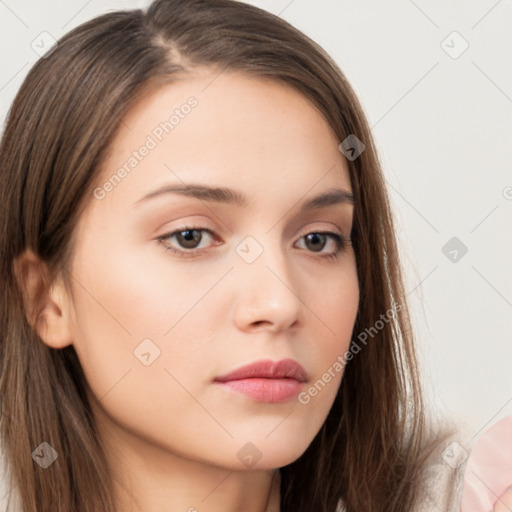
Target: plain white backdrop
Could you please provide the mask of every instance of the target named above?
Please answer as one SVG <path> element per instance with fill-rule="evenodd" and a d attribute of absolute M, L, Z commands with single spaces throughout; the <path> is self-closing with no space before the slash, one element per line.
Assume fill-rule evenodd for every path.
<path fill-rule="evenodd" d="M 463 0 L 448 2 L 440 0 L 355 1 L 325 0 L 250 0 L 252 4 L 278 14 L 323 46 L 335 59 L 359 95 L 377 143 L 397 220 L 398 233 L 425 382 L 432 407 L 457 420 L 467 439 L 474 439 L 483 429 L 512 412 L 512 84 L 512 0 Z M 109 10 L 143 8 L 150 2 L 130 0 L 56 0 L 41 2 L 33 0 L 0 0 L 0 118 L 3 124 L 12 101 L 29 69 L 39 57 L 36 47 L 48 34 L 57 39 L 79 24 Z"/>

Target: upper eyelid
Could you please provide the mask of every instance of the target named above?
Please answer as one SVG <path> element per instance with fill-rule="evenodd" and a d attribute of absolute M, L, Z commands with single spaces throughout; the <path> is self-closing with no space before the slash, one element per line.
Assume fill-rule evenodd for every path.
<path fill-rule="evenodd" d="M 214 230 L 205 227 L 195 226 L 191 222 L 190 225 L 185 225 L 181 227 L 160 235 L 157 239 L 160 242 L 164 242 L 165 239 L 168 239 L 184 231 L 191 230 L 203 231 L 208 233 L 214 241 L 218 239 L 218 235 Z M 298 241 L 302 239 L 307 235 L 313 233 L 318 233 L 333 237 L 338 237 L 339 240 L 335 240 L 336 244 L 339 241 L 343 244 L 350 244 L 352 240 L 350 236 L 346 236 L 340 232 L 331 231 L 327 229 L 313 229 L 308 230 L 298 237 Z M 178 251 L 189 252 L 191 253 L 195 251 L 200 252 L 208 249 L 201 249 L 193 248 L 188 250 L 184 248 L 178 249 Z"/>
<path fill-rule="evenodd" d="M 185 258 L 193 258 L 200 257 L 213 251 L 213 255 L 216 255 L 214 247 L 223 244 L 214 243 L 218 238 L 215 231 L 198 225 L 194 226 L 194 223 L 190 223 L 161 236 L 157 237 L 157 241 L 166 251 L 170 251 L 177 256 Z M 352 246 L 352 235 L 346 236 L 341 232 L 342 230 L 337 226 L 340 232 L 336 232 L 328 229 L 317 229 L 313 228 L 306 231 L 298 237 L 297 241 L 303 240 L 305 236 L 311 233 L 321 233 L 328 237 L 335 245 L 335 250 L 326 253 L 320 252 L 316 255 L 313 253 L 309 254 L 306 249 L 307 257 L 312 258 L 316 261 L 329 261 L 336 260 L 338 255 Z M 192 230 L 205 231 L 209 233 L 213 240 L 212 244 L 205 248 L 186 248 L 174 246 L 165 240 L 170 238 L 181 232 L 187 230 Z"/>
<path fill-rule="evenodd" d="M 160 236 L 164 236 L 177 233 L 189 229 L 204 230 L 217 235 L 220 231 L 224 231 L 224 228 L 219 229 L 208 221 L 202 220 L 191 220 L 187 221 L 182 221 L 181 225 L 171 230 L 167 230 Z M 339 235 L 342 236 L 344 235 L 342 227 L 338 226 L 335 222 L 325 220 L 323 221 L 308 221 L 308 224 L 329 224 L 339 230 Z M 305 234 L 313 232 L 317 229 L 323 231 L 330 229 L 331 228 L 309 228 L 310 230 L 305 231 Z M 233 233 L 232 229 L 228 228 L 229 232 Z M 342 221 L 337 223 L 343 225 Z"/>
<path fill-rule="evenodd" d="M 305 213 L 301 213 L 294 217 L 291 225 L 286 228 L 284 232 L 297 231 L 291 226 L 306 223 L 327 223 L 335 226 L 339 231 L 338 235 L 350 238 L 352 219 L 352 214 L 347 218 L 347 212 L 342 213 L 339 205 L 328 205 Z M 191 225 L 201 226 L 202 229 L 208 229 L 216 233 L 220 233 L 226 230 L 232 234 L 236 228 L 230 223 L 223 222 L 213 211 L 213 215 L 217 220 L 211 220 L 212 211 L 209 207 L 209 212 L 204 212 L 200 210 L 195 212 L 184 212 L 189 209 L 187 207 L 180 211 L 181 216 L 181 221 L 177 216 L 173 219 L 168 218 L 166 223 L 160 224 L 154 232 L 161 231 L 162 227 L 174 220 L 184 226 Z M 171 232 L 179 231 L 179 226 Z M 172 231 L 166 231 L 167 235 Z M 318 218 L 326 216 L 324 219 Z M 337 206 L 337 208 L 332 207 Z"/>
<path fill-rule="evenodd" d="M 216 229 L 203 226 L 195 225 L 193 221 L 189 223 L 186 223 L 181 227 L 168 231 L 157 237 L 157 239 L 168 238 L 181 232 L 188 230 L 192 230 L 203 231 L 207 232 L 214 238 L 218 238 L 219 236 Z M 331 233 L 339 236 L 345 239 L 350 240 L 350 236 L 343 235 L 341 228 L 337 228 L 341 232 L 335 232 L 331 230 L 324 228 L 311 228 L 308 230 L 304 231 L 302 235 L 298 238 L 301 238 L 311 233 L 322 233 L 329 234 Z"/>

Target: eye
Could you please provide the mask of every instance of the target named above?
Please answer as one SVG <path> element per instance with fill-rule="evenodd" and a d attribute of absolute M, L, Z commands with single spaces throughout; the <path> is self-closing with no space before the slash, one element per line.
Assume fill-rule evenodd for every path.
<path fill-rule="evenodd" d="M 305 240 L 305 244 L 306 248 L 310 249 L 314 252 L 320 253 L 326 246 L 327 243 L 330 239 L 334 246 L 334 250 L 326 253 L 322 253 L 320 257 L 332 260 L 337 258 L 341 251 L 345 249 L 350 244 L 350 240 L 338 233 L 332 232 L 320 232 L 314 231 L 300 238 L 300 240 Z"/>
<path fill-rule="evenodd" d="M 164 247 L 166 249 L 171 251 L 179 256 L 192 256 L 193 251 L 199 248 L 199 246 L 205 239 L 214 238 L 214 233 L 210 230 L 205 228 L 193 226 L 184 226 L 178 230 L 162 236 L 157 239 Z M 166 242 L 174 239 L 183 250 L 172 246 Z M 205 233 L 206 237 L 202 234 Z"/>
<path fill-rule="evenodd" d="M 197 226 L 185 226 L 175 231 L 163 235 L 156 240 L 166 249 L 181 257 L 191 257 L 198 256 L 205 252 L 205 247 L 200 247 L 203 241 L 208 248 L 208 239 L 212 240 L 216 240 L 215 234 L 209 229 Z M 320 258 L 324 258 L 332 260 L 337 258 L 340 252 L 350 244 L 350 240 L 339 233 L 314 231 L 300 237 L 299 241 L 305 240 L 305 247 L 308 252 L 318 253 Z M 329 251 L 323 251 L 330 241 L 334 247 Z"/>

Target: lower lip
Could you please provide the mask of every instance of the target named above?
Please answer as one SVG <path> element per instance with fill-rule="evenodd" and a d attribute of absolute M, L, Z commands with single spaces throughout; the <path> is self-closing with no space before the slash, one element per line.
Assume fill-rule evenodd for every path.
<path fill-rule="evenodd" d="M 248 378 L 217 383 L 229 388 L 236 392 L 244 394 L 260 402 L 275 403 L 285 402 L 299 394 L 302 388 L 303 384 L 295 379 L 290 379 Z"/>

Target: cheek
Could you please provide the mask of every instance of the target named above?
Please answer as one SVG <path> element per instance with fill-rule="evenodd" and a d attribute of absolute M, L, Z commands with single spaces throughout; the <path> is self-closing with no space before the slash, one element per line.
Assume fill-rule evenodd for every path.
<path fill-rule="evenodd" d="M 176 452 L 197 458 L 210 457 L 219 463 L 236 466 L 240 462 L 233 456 L 240 448 L 240 439 L 252 439 L 265 455 L 268 464 L 276 467 L 290 462 L 306 448 L 322 425 L 334 400 L 342 375 L 339 371 L 326 382 L 329 369 L 348 348 L 357 310 L 359 295 L 355 265 L 348 257 L 327 280 L 327 272 L 301 281 L 304 304 L 303 308 L 305 323 L 300 343 L 293 347 L 298 359 L 309 366 L 313 390 L 309 395 L 309 403 L 296 402 L 278 411 L 271 406 L 262 409 L 229 399 L 208 386 L 214 371 L 223 366 L 223 358 L 229 358 L 234 350 L 229 341 L 241 336 L 227 318 L 232 302 L 240 293 L 233 275 L 221 280 L 230 266 L 216 267 L 215 271 L 180 272 L 175 264 L 171 274 L 168 261 L 163 257 L 146 266 L 142 254 L 105 254 L 99 259 L 92 248 L 81 251 L 89 257 L 76 267 L 74 273 L 81 286 L 75 286 L 76 294 L 75 348 L 93 393 L 109 416 L 126 429 Z M 248 354 L 244 347 L 237 356 L 238 361 Z"/>
<path fill-rule="evenodd" d="M 153 283 L 139 276 L 132 280 L 114 280 L 115 273 L 110 273 L 109 280 L 96 281 L 95 291 L 101 299 L 101 305 L 86 292 L 77 292 L 77 321 L 75 325 L 75 348 L 88 383 L 104 414 L 131 433 L 185 456 L 209 451 L 208 443 L 201 447 L 198 440 L 208 439 L 212 425 L 208 424 L 204 411 L 192 397 L 198 395 L 210 378 L 212 362 L 219 358 L 215 351 L 215 340 L 210 338 L 206 326 L 218 321 L 207 301 L 197 302 L 197 294 L 201 292 L 197 287 L 184 297 L 169 292 L 163 301 L 161 281 Z M 196 430 L 198 436 L 191 436 Z"/>
<path fill-rule="evenodd" d="M 83 365 L 99 395 L 105 394 L 125 373 L 150 366 L 175 372 L 177 377 L 188 383 L 193 368 L 207 376 L 212 362 L 219 361 L 227 347 L 222 339 L 226 335 L 232 335 L 226 316 L 230 310 L 229 299 L 235 300 L 238 293 L 233 275 L 222 278 L 230 267 L 190 271 L 175 265 L 170 274 L 168 261 L 164 258 L 151 259 L 151 265 L 144 265 L 144 255 L 132 250 L 119 254 L 110 253 L 97 255 L 92 247 L 82 249 L 82 254 L 88 254 L 88 258 L 76 265 L 74 272 L 81 286 L 75 286 L 77 297 L 77 320 L 75 328 L 75 347 Z M 297 357 L 310 363 L 317 379 L 348 349 L 358 306 L 359 292 L 354 254 L 347 253 L 336 265 L 336 271 L 326 267 L 321 273 L 302 279 L 301 290 L 305 323 L 303 341 L 297 348 Z M 330 387 L 334 389 L 341 379 L 340 375 Z"/>
<path fill-rule="evenodd" d="M 315 325 L 317 330 L 311 331 L 314 343 L 306 347 L 307 353 L 303 354 L 304 360 L 309 360 L 314 371 L 308 386 L 299 398 L 299 403 L 308 408 L 314 409 L 316 414 L 327 414 L 335 398 L 342 379 L 346 364 L 359 304 L 359 287 L 354 256 L 350 254 L 336 279 L 326 280 L 322 289 L 311 287 L 308 296 L 311 301 L 307 303 L 311 313 L 311 323 Z"/>
<path fill-rule="evenodd" d="M 170 280 L 164 269 L 144 265 L 144 257 L 118 253 L 99 254 L 91 247 L 83 246 L 80 253 L 89 255 L 81 261 L 76 260 L 73 272 L 75 279 L 75 315 L 73 328 L 74 346 L 90 386 L 96 397 L 118 396 L 120 400 L 116 407 L 126 404 L 126 411 L 135 404 L 144 402 L 150 397 L 156 404 L 176 400 L 172 395 L 172 380 L 166 369 L 182 382 L 187 380 L 195 368 L 200 374 L 204 374 L 196 358 L 203 350 L 203 359 L 211 362 L 212 354 L 204 353 L 203 349 L 213 344 L 204 337 L 205 324 L 212 321 L 204 319 L 211 314 L 205 306 L 206 301 L 198 301 L 215 283 L 216 276 L 203 277 L 191 286 L 187 276 L 175 271 Z M 116 244 L 110 244 L 113 251 Z"/>
<path fill-rule="evenodd" d="M 196 354 L 201 345 L 210 346 L 203 335 L 208 326 L 212 328 L 219 322 L 218 316 L 211 313 L 211 302 L 198 300 L 212 285 L 207 278 L 192 287 L 179 284 L 179 276 L 173 279 L 172 286 L 166 286 L 162 279 L 155 279 L 141 271 L 126 279 L 122 267 L 118 265 L 105 279 L 83 280 L 88 290 L 80 289 L 76 290 L 76 320 L 74 328 L 75 348 L 93 376 L 103 374 L 107 384 L 132 366 L 145 366 L 147 362 L 169 363 L 170 367 L 177 366 L 176 361 L 185 367 L 191 355 Z"/>
<path fill-rule="evenodd" d="M 322 285 L 321 287 L 311 282 L 308 286 L 306 295 L 307 299 L 306 303 L 311 314 L 310 320 L 319 330 L 315 344 L 323 348 L 318 352 L 324 364 L 334 359 L 342 352 L 347 350 L 357 314 L 359 303 L 359 287 L 354 255 L 348 253 L 338 268 L 338 272 L 334 272 L 330 278 L 321 279 Z"/>

